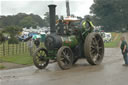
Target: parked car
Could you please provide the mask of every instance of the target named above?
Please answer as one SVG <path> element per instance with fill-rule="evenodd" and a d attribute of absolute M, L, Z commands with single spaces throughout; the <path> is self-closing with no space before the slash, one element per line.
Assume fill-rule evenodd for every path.
<path fill-rule="evenodd" d="M 111 33 L 105 33 L 104 37 L 103 35 L 103 40 L 105 43 L 108 42 L 112 41 L 112 37 Z"/>

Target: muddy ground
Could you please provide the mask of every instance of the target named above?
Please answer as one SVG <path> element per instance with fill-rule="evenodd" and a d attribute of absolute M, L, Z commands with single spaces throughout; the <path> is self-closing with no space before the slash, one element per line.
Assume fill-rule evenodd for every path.
<path fill-rule="evenodd" d="M 82 59 L 77 62 L 71 69 L 67 70 L 62 70 L 58 67 L 57 63 L 49 64 L 47 68 L 43 70 L 39 70 L 34 66 L 26 67 L 17 69 L 3 70 L 0 71 L 0 85 L 128 85 L 128 67 L 121 65 L 124 63 L 122 55 L 120 51 L 120 50 L 119 46 L 118 48 L 106 48 L 105 51 L 105 55 L 103 61 L 101 65 L 93 66 L 89 65 L 86 61 L 85 59 Z M 126 33 L 122 35 L 127 37 L 128 35 L 127 33 Z"/>

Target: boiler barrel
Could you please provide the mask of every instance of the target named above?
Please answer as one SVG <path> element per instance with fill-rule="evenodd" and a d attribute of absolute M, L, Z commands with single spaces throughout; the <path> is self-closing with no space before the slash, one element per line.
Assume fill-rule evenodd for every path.
<path fill-rule="evenodd" d="M 77 41 L 76 36 L 73 35 L 69 36 L 60 36 L 52 34 L 50 35 L 48 35 L 45 40 L 45 47 L 49 50 L 59 49 L 60 47 L 65 46 L 69 46 L 71 48 L 76 47 L 74 46 L 78 45 L 78 39 Z"/>
<path fill-rule="evenodd" d="M 74 46 L 78 45 L 78 39 L 77 41 L 76 36 L 72 35 L 73 36 L 63 36 L 61 37 L 62 41 L 62 45 L 65 46 L 69 46 L 71 48 L 76 47 Z"/>

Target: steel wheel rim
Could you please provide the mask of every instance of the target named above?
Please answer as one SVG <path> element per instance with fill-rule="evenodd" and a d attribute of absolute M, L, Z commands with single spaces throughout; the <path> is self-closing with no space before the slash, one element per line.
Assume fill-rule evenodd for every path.
<path fill-rule="evenodd" d="M 46 64 L 46 62 L 47 58 L 46 60 L 47 55 L 45 51 L 43 50 L 39 50 L 41 51 L 37 52 L 35 59 L 39 66 L 44 66 L 42 65 Z"/>
<path fill-rule="evenodd" d="M 67 48 L 63 49 L 63 50 L 60 57 L 60 63 L 64 66 L 62 67 L 66 67 L 64 68 L 68 67 L 69 64 L 72 64 L 70 63 L 71 61 L 71 57 L 69 56 L 72 56 L 71 51 Z"/>
<path fill-rule="evenodd" d="M 100 35 L 95 35 L 97 36 L 93 36 L 91 44 L 90 54 L 92 55 L 92 60 L 96 63 L 100 61 L 101 59 L 101 57 L 103 54 L 104 49 L 102 48 L 104 47 L 103 42 L 101 37 L 98 36 Z"/>

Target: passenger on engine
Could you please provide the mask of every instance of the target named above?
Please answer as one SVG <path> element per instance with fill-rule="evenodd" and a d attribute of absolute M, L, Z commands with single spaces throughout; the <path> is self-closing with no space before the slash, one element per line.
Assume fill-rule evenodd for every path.
<path fill-rule="evenodd" d="M 62 20 L 60 19 L 56 27 L 57 27 L 57 34 L 62 35 L 64 34 L 64 24 Z"/>

